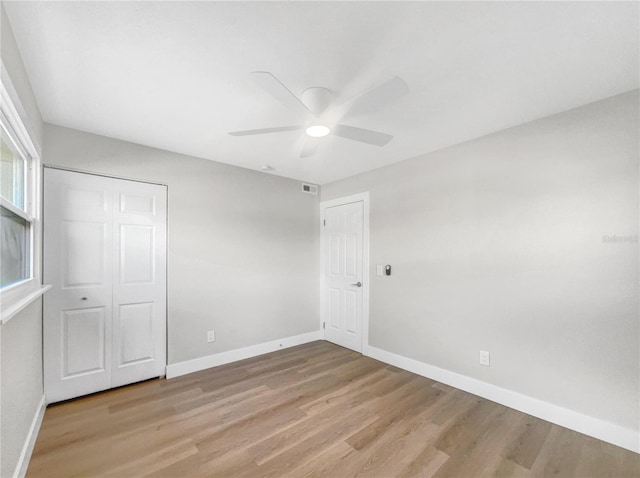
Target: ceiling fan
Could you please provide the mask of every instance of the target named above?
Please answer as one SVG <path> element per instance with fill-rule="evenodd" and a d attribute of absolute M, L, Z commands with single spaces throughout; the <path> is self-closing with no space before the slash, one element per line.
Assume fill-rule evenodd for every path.
<path fill-rule="evenodd" d="M 310 157 L 315 153 L 319 144 L 319 138 L 332 134 L 343 138 L 377 146 L 384 146 L 393 139 L 392 135 L 338 123 L 330 120 L 330 116 L 342 116 L 348 111 L 356 107 L 371 111 L 408 93 L 408 86 L 398 75 L 379 85 L 368 90 L 333 109 L 334 115 L 327 114 L 327 108 L 331 106 L 332 94 L 329 89 L 321 87 L 312 87 L 304 90 L 300 99 L 294 94 L 270 72 L 258 71 L 251 73 L 252 78 L 268 93 L 285 106 L 294 111 L 303 112 L 311 117 L 309 122 L 303 124 L 230 132 L 231 136 L 239 136 L 256 135 L 303 130 L 308 134 L 300 154 L 301 158 Z"/>

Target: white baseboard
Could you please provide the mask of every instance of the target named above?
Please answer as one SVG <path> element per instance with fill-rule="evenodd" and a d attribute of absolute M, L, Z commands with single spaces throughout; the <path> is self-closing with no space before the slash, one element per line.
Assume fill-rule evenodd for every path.
<path fill-rule="evenodd" d="M 186 361 L 168 365 L 166 371 L 166 377 L 169 379 L 195 372 L 260 355 L 322 339 L 322 332 L 320 330 L 308 333 L 245 347 Z"/>
<path fill-rule="evenodd" d="M 46 406 L 45 396 L 43 395 L 36 411 L 24 444 L 13 475 L 14 478 L 24 478 L 26 474 L 30 460 L 45 412 Z"/>
<path fill-rule="evenodd" d="M 370 346 L 365 346 L 364 354 L 375 359 L 490 400 L 539 418 L 610 443 L 640 454 L 640 435 L 638 431 L 627 428 L 528 396 L 506 389 L 466 376 Z"/>

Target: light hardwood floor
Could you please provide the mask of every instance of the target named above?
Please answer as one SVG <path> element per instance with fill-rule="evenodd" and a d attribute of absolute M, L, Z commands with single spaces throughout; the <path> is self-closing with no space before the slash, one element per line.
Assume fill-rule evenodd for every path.
<path fill-rule="evenodd" d="M 382 363 L 328 343 L 320 341 L 170 380 L 153 380 L 48 407 L 28 471 L 27 477 L 113 476 L 118 477 L 159 476 L 168 477 L 231 476 L 254 477 L 306 476 L 435 477 L 640 477 L 640 455 L 563 428 L 478 397 Z"/>

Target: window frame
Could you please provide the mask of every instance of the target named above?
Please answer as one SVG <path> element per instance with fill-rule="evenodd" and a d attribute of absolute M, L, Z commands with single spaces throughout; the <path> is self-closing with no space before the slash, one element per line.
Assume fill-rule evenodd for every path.
<path fill-rule="evenodd" d="M 0 207 L 4 208 L 22 219 L 27 223 L 28 245 L 28 260 L 27 277 L 19 281 L 4 286 L 0 286 L 0 290 L 5 293 L 13 288 L 34 278 L 34 270 L 33 266 L 34 252 L 33 243 L 35 238 L 33 233 L 35 224 L 35 218 L 32 213 L 33 207 L 32 195 L 33 189 L 32 185 L 33 181 L 31 170 L 31 157 L 17 139 L 10 129 L 10 125 L 5 120 L 5 115 L 0 110 L 0 127 L 6 139 L 15 149 L 23 162 L 22 193 L 23 208 L 21 208 L 9 199 L 4 197 L 0 193 Z"/>
<path fill-rule="evenodd" d="M 27 116 L 16 92 L 2 63 L 2 75 L 0 79 L 0 126 L 8 139 L 16 148 L 25 161 L 24 180 L 24 209 L 14 205 L 11 201 L 0 196 L 0 205 L 28 222 L 29 226 L 29 262 L 28 277 L 21 281 L 0 288 L 0 324 L 4 324 L 30 303 L 44 293 L 49 287 L 42 285 L 41 280 L 41 182 L 41 162 L 39 149 L 33 139 L 34 135 L 25 120 Z"/>

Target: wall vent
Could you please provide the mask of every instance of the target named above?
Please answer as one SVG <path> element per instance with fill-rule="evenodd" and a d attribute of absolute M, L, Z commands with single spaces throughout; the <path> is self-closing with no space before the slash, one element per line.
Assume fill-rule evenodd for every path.
<path fill-rule="evenodd" d="M 318 186 L 316 185 L 306 183 L 302 183 L 302 192 L 307 193 L 305 194 L 317 195 L 318 193 Z"/>

